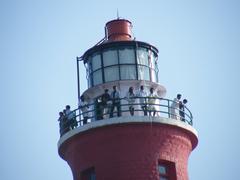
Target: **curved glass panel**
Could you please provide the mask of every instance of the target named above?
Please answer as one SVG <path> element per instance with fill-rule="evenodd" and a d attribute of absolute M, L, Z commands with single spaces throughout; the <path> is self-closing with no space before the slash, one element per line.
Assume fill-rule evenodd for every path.
<path fill-rule="evenodd" d="M 139 65 L 138 68 L 138 79 L 141 80 L 148 80 L 149 82 L 150 78 L 149 69 L 148 67 Z"/>
<path fill-rule="evenodd" d="M 121 80 L 123 80 L 136 79 L 136 66 L 134 65 L 121 65 L 120 68 Z"/>
<path fill-rule="evenodd" d="M 157 62 L 157 58 L 156 54 L 155 54 L 151 51 L 149 49 L 150 57 L 150 64 L 149 64 L 151 69 L 150 70 L 151 81 L 154 82 L 158 82 L 158 76 L 157 78 L 158 74 L 158 69 Z"/>
<path fill-rule="evenodd" d="M 85 65 L 86 71 L 86 78 L 88 83 L 88 87 L 91 87 L 91 78 L 90 80 L 91 76 L 90 72 L 91 66 L 90 68 L 90 63 L 86 63 Z"/>
<path fill-rule="evenodd" d="M 158 77 L 158 73 L 159 71 L 157 61 L 158 57 L 156 56 L 154 56 L 154 68 L 155 72 L 154 70 L 155 74 L 156 82 L 160 81 L 159 80 Z"/>
<path fill-rule="evenodd" d="M 138 64 L 140 64 L 144 65 L 149 66 L 149 62 L 148 61 L 149 57 L 147 49 L 143 48 L 138 48 L 137 53 L 137 60 Z"/>
<path fill-rule="evenodd" d="M 92 70 L 92 63 L 91 62 L 92 58 L 90 57 L 88 57 L 86 65 L 85 63 L 84 65 L 88 71 L 89 72 L 93 71 Z"/>
<path fill-rule="evenodd" d="M 150 52 L 150 67 L 154 69 L 157 68 L 157 57 L 151 50 Z"/>
<path fill-rule="evenodd" d="M 129 47 L 130 48 L 127 48 L 119 49 L 119 60 L 120 64 L 135 64 L 135 53 L 134 49 Z"/>
<path fill-rule="evenodd" d="M 94 85 L 101 84 L 103 82 L 102 77 L 102 70 L 98 70 L 92 74 L 93 76 L 93 83 Z"/>
<path fill-rule="evenodd" d="M 94 70 L 101 68 L 101 58 L 100 54 L 96 54 L 92 56 L 92 62 L 91 60 L 92 64 L 92 71 L 96 71 Z"/>
<path fill-rule="evenodd" d="M 119 80 L 119 66 L 113 66 L 105 68 L 104 69 L 105 82 L 113 81 L 118 80 Z"/>
<path fill-rule="evenodd" d="M 89 70 L 89 64 L 87 63 L 85 65 L 84 63 L 85 66 L 86 72 L 86 76 L 88 79 L 90 71 Z"/>
<path fill-rule="evenodd" d="M 88 77 L 87 80 L 88 84 L 88 88 L 92 87 L 91 79 Z"/>
<path fill-rule="evenodd" d="M 118 64 L 118 59 L 117 50 L 106 50 L 108 51 L 104 51 L 103 54 L 103 63 L 104 67 L 112 65 Z"/>

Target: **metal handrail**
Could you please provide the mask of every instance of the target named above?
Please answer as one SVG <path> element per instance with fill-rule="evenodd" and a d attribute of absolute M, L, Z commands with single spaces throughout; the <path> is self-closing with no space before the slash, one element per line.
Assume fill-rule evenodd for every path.
<path fill-rule="evenodd" d="M 184 105 L 184 112 L 178 108 L 172 106 L 173 103 L 177 103 L 172 100 L 167 99 L 163 98 L 154 97 L 156 103 L 148 103 L 149 99 L 153 99 L 153 97 L 133 97 L 129 99 L 136 101 L 130 104 L 126 98 L 119 98 L 119 104 L 114 106 L 119 106 L 120 111 L 119 114 L 115 111 L 112 112 L 114 116 L 121 114 L 121 116 L 131 116 L 130 109 L 127 107 L 134 106 L 134 116 L 144 116 L 146 112 L 148 116 L 152 116 L 155 110 L 155 116 L 165 117 L 180 120 L 190 125 L 193 125 L 193 117 L 191 111 Z M 80 126 L 84 126 L 86 122 L 84 123 L 84 113 L 88 113 L 87 123 L 91 123 L 95 121 L 102 120 L 106 120 L 110 118 L 111 110 L 113 106 L 112 104 L 108 104 L 104 106 L 101 102 L 97 102 L 97 98 L 94 103 L 88 103 L 88 111 L 82 112 L 80 107 L 70 112 L 73 113 L 71 120 L 65 117 L 59 121 L 60 129 L 60 134 L 61 136 L 72 129 Z M 139 100 L 141 99 L 145 99 L 145 103 L 140 103 Z M 142 106 L 146 108 L 144 110 Z M 112 102 L 111 100 L 107 102 Z"/>

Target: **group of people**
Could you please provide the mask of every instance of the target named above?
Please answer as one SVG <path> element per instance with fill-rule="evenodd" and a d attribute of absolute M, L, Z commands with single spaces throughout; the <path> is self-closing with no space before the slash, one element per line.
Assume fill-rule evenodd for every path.
<path fill-rule="evenodd" d="M 141 84 L 139 91 L 135 93 L 133 87 L 129 87 L 129 89 L 124 98 L 128 103 L 128 108 L 131 116 L 133 116 L 135 110 L 134 105 L 137 99 L 139 99 L 139 102 L 142 110 L 145 116 L 147 116 L 149 111 L 149 116 L 155 116 L 156 112 L 156 107 L 155 109 L 157 95 L 154 91 L 154 88 L 150 88 L 150 92 L 148 93 L 144 90 L 144 86 L 142 85 Z M 96 120 L 99 120 L 104 119 L 105 115 L 109 115 L 109 118 L 112 118 L 114 114 L 114 110 L 116 109 L 116 113 L 118 117 L 121 116 L 121 103 L 120 92 L 118 91 L 116 86 L 113 86 L 113 90 L 110 94 L 108 89 L 105 89 L 103 94 L 95 100 L 95 112 Z M 89 107 L 83 95 L 80 97 L 79 108 L 82 112 L 83 118 L 83 124 L 86 124 L 89 117 Z"/>
<path fill-rule="evenodd" d="M 71 111 L 71 107 L 68 105 L 66 105 L 65 109 L 63 111 L 59 112 L 59 118 L 58 118 L 60 129 L 60 135 L 62 135 L 71 129 L 76 128 L 78 124 L 77 125 L 76 115 L 75 111 Z"/>
<path fill-rule="evenodd" d="M 174 119 L 185 121 L 185 107 L 188 101 L 186 100 L 188 99 L 183 99 L 183 101 L 181 101 L 182 94 L 181 96 L 181 94 L 177 94 L 177 95 L 176 99 L 175 97 L 171 105 L 170 110 L 170 116 L 173 120 Z"/>
<path fill-rule="evenodd" d="M 109 117 L 112 119 L 115 108 L 117 109 L 117 115 L 118 117 L 121 116 L 120 92 L 118 91 L 116 86 L 113 86 L 113 90 L 109 95 L 109 90 L 107 89 L 105 89 L 103 94 L 98 98 L 96 100 L 96 119 L 99 120 L 103 119 L 106 114 L 109 114 Z"/>
<path fill-rule="evenodd" d="M 149 93 L 146 92 L 143 85 L 141 85 L 138 92 L 134 92 L 134 87 L 129 87 L 128 91 L 123 99 L 125 99 L 128 103 L 128 108 L 131 116 L 133 116 L 135 111 L 135 105 L 140 105 L 143 112 L 144 116 L 155 116 L 157 111 L 156 107 L 157 103 L 157 99 L 159 99 L 158 95 L 154 91 L 153 87 L 150 88 Z M 109 115 L 109 119 L 113 117 L 114 111 L 116 109 L 117 117 L 121 116 L 121 102 L 120 93 L 115 85 L 112 91 L 110 94 L 108 89 L 105 89 L 103 94 L 98 98 L 96 99 L 94 104 L 95 116 L 96 120 L 100 120 Z M 78 126 L 78 123 L 76 119 L 76 112 L 71 110 L 70 106 L 66 104 L 66 108 L 63 111 L 59 112 L 59 118 L 58 118 L 60 129 L 60 134 L 61 136 L 65 133 L 74 128 Z M 182 95 L 178 93 L 176 97 L 172 102 L 171 106 L 169 108 L 169 112 L 170 118 L 185 121 L 185 108 L 187 103 L 187 99 L 181 100 Z M 83 118 L 83 125 L 88 123 L 89 115 L 92 110 L 89 110 L 89 104 L 85 99 L 84 95 L 81 95 L 79 103 L 79 109 L 81 110 Z M 139 103 L 136 103 L 137 99 L 139 100 Z"/>
<path fill-rule="evenodd" d="M 129 110 L 131 117 L 132 115 L 133 117 L 135 108 L 134 109 L 134 104 L 138 98 L 141 108 L 144 113 L 145 116 L 147 116 L 147 112 L 149 112 L 149 115 L 152 116 L 152 115 L 155 116 L 156 112 L 156 101 L 158 97 L 156 93 L 154 92 L 154 88 L 152 87 L 151 86 L 150 91 L 147 95 L 147 93 L 144 89 L 144 87 L 145 86 L 141 85 L 139 91 L 136 93 L 134 93 L 134 91 L 133 87 L 129 87 L 129 90 L 126 95 L 125 98 L 128 102 L 129 106 Z"/>

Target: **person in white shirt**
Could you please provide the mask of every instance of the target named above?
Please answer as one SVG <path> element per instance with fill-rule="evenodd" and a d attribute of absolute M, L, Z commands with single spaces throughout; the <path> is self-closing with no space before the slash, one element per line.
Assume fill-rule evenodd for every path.
<path fill-rule="evenodd" d="M 141 84 L 139 92 L 137 93 L 137 97 L 139 97 L 139 101 L 142 109 L 144 113 L 144 116 L 147 116 L 147 107 L 146 100 L 147 94 L 144 89 L 144 86 L 142 85 Z"/>
<path fill-rule="evenodd" d="M 181 94 L 177 94 L 177 95 L 176 99 L 175 97 L 170 107 L 170 118 L 180 120 L 179 109 L 179 105 L 181 97 Z"/>
<path fill-rule="evenodd" d="M 149 115 L 151 116 L 152 111 L 153 112 L 153 116 L 155 116 L 156 112 L 156 106 L 155 108 L 156 104 L 156 101 L 158 97 L 154 91 L 154 90 L 153 86 L 151 89 L 150 87 L 150 92 L 148 96 L 148 105 Z"/>
<path fill-rule="evenodd" d="M 133 103 L 134 105 L 136 98 L 135 100 L 135 95 L 133 91 L 133 87 L 130 87 L 128 92 L 127 93 L 125 97 L 128 102 L 129 106 L 130 115 L 133 116 L 134 114 L 134 107 Z"/>
<path fill-rule="evenodd" d="M 82 95 L 80 98 L 79 107 L 82 112 L 83 120 L 83 125 L 86 124 L 87 124 L 88 116 L 88 108 L 89 108 L 88 104 L 85 100 L 84 96 Z"/>
<path fill-rule="evenodd" d="M 65 112 L 69 125 L 71 128 L 72 129 L 77 126 L 76 115 L 75 111 L 71 111 L 70 105 L 66 105 L 66 111 Z"/>

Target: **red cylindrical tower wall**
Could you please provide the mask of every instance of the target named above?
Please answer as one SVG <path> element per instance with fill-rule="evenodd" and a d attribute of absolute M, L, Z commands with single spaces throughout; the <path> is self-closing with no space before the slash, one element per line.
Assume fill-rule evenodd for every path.
<path fill-rule="evenodd" d="M 141 124 L 132 124 L 112 125 L 86 131 L 86 132 L 77 134 L 62 144 L 59 150 L 59 154 L 68 162 L 73 172 L 74 180 L 80 180 L 80 175 L 82 171 L 90 167 L 94 167 L 96 172 L 97 180 L 131 180 L 135 179 L 140 180 L 159 180 L 159 175 L 157 169 L 158 162 L 161 160 L 167 160 L 175 163 L 177 180 L 188 180 L 187 165 L 189 155 L 195 145 L 192 144 L 191 134 L 183 129 L 169 125 L 159 124 L 143 123 Z"/>
<path fill-rule="evenodd" d="M 132 40 L 131 30 L 132 26 L 131 22 L 127 20 L 123 19 L 115 19 L 117 20 L 113 20 L 107 23 L 106 24 L 106 36 L 109 42 L 110 41 L 127 41 Z"/>

